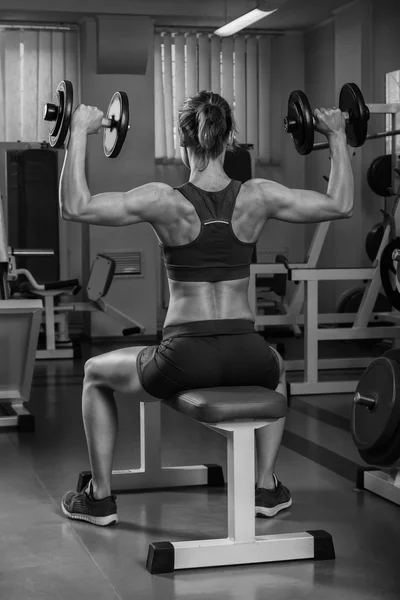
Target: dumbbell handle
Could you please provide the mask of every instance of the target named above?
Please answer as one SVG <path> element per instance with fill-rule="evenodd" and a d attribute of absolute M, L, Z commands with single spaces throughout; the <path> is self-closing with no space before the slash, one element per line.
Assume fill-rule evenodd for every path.
<path fill-rule="evenodd" d="M 101 127 L 108 128 L 112 128 L 114 124 L 114 119 L 111 119 L 104 117 L 101 122 Z"/>
<path fill-rule="evenodd" d="M 284 120 L 285 129 L 287 133 L 292 133 L 296 130 L 298 126 L 298 122 L 296 120 L 286 117 Z M 342 113 L 347 123 L 350 119 L 350 116 L 348 112 L 344 112 Z M 313 115 L 312 119 L 314 128 L 315 128 L 317 123 L 315 118 Z M 328 143 L 323 147 L 329 147 Z M 319 148 L 319 145 L 318 144 L 313 147 L 318 146 Z M 322 150 L 322 145 L 321 148 Z"/>
<path fill-rule="evenodd" d="M 350 116 L 348 112 L 342 112 L 342 114 L 346 122 L 349 122 L 350 118 Z M 313 117 L 313 121 L 314 127 L 316 126 L 316 122 L 315 117 Z"/>
<path fill-rule="evenodd" d="M 357 391 L 354 396 L 354 404 L 367 407 L 367 408 L 372 409 L 376 406 L 377 402 L 376 396 L 372 395 L 367 395 L 361 394 Z"/>
<path fill-rule="evenodd" d="M 57 105 L 51 103 L 47 103 L 44 108 L 43 119 L 49 121 L 56 121 L 58 116 L 58 109 Z M 109 128 L 113 127 L 114 123 L 114 119 L 111 119 L 104 117 L 101 123 L 101 127 Z"/>

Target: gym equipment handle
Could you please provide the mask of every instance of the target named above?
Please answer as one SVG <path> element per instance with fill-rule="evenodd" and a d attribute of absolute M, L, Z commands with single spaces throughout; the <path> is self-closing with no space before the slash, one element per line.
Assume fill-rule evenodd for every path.
<path fill-rule="evenodd" d="M 79 286 L 79 280 L 77 279 L 73 279 L 69 280 L 63 280 L 52 282 L 48 282 L 43 284 L 44 289 L 47 290 L 54 290 L 74 287 Z"/>
<path fill-rule="evenodd" d="M 375 407 L 377 403 L 377 398 L 376 400 L 375 396 L 369 395 L 364 395 L 357 392 L 354 396 L 354 403 L 358 405 L 367 407 L 371 410 Z"/>
<path fill-rule="evenodd" d="M 12 254 L 15 256 L 53 256 L 54 254 L 54 250 L 48 249 L 12 249 Z"/>
<path fill-rule="evenodd" d="M 382 138 L 395 136 L 400 134 L 400 129 L 396 129 L 396 130 L 384 132 L 374 133 L 376 134 L 370 134 L 366 136 L 366 140 Z M 316 150 L 320 150 L 329 148 L 329 143 L 327 142 L 321 142 L 323 143 L 318 143 L 313 145 L 313 151 Z"/>

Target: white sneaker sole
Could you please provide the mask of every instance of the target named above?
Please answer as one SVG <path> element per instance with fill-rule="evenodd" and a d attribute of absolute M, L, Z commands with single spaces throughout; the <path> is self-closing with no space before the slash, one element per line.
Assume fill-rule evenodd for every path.
<path fill-rule="evenodd" d="M 256 517 L 272 517 L 276 515 L 280 511 L 290 507 L 292 504 L 292 500 L 291 498 L 288 502 L 284 503 L 282 503 L 274 507 L 268 508 L 255 506 L 255 513 Z"/>
<path fill-rule="evenodd" d="M 71 519 L 84 521 L 98 526 L 106 526 L 118 523 L 118 519 L 117 514 L 108 515 L 107 517 L 96 517 L 88 515 L 74 514 L 69 512 L 65 507 L 63 502 L 61 502 L 61 507 L 63 512 L 67 517 Z"/>

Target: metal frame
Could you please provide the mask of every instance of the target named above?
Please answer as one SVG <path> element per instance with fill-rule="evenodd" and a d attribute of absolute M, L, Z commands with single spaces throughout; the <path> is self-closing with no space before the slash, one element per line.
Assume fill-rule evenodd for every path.
<path fill-rule="evenodd" d="M 161 421 L 161 402 L 156 400 L 152 402 L 140 402 L 140 466 L 136 469 L 112 470 L 111 487 L 113 491 L 130 491 L 141 489 L 170 488 L 175 487 L 209 485 L 210 465 L 162 466 Z M 82 472 L 81 476 L 90 478 L 90 472 Z"/>
<path fill-rule="evenodd" d="M 228 477 L 228 534 L 227 538 L 177 542 L 157 542 L 150 545 L 147 560 L 147 570 L 152 574 L 171 572 L 177 570 L 232 565 L 308 559 L 334 559 L 334 550 L 330 535 L 325 532 L 318 532 L 318 536 L 325 540 L 325 551 L 320 554 L 315 543 L 316 532 L 308 532 L 255 536 L 255 517 L 254 496 L 255 474 L 255 430 L 268 425 L 276 420 L 244 420 L 211 424 L 202 422 L 202 424 L 227 437 Z"/>
<path fill-rule="evenodd" d="M 382 497 L 400 506 L 400 469 L 395 467 L 394 469 L 383 471 L 373 469 L 369 470 L 368 468 L 362 469 L 362 488 Z"/>
<path fill-rule="evenodd" d="M 311 244 L 309 254 L 304 264 L 289 264 L 289 280 L 299 283 L 284 315 L 257 315 L 256 288 L 256 274 L 288 273 L 286 267 L 280 264 L 252 264 L 249 287 L 249 303 L 255 315 L 255 323 L 257 330 L 266 325 L 287 325 L 298 326 L 304 324 L 304 360 L 286 361 L 287 370 L 305 370 L 304 382 L 289 384 L 290 393 L 297 395 L 308 394 L 343 393 L 352 392 L 356 389 L 357 381 L 318 382 L 318 370 L 365 368 L 374 357 L 347 359 L 332 359 L 318 360 L 318 342 L 322 340 L 394 338 L 395 342 L 400 335 L 400 316 L 397 312 L 385 313 L 374 313 L 373 311 L 381 286 L 379 263 L 381 255 L 389 240 L 391 226 L 387 226 L 375 261 L 371 269 L 315 269 L 330 226 L 330 222 L 318 224 Z M 318 282 L 330 280 L 368 280 L 361 304 L 357 314 L 318 314 Z M 374 104 L 368 105 L 372 114 L 392 114 L 392 129 L 395 128 L 396 115 L 400 110 L 400 104 Z M 323 329 L 318 325 L 348 323 L 351 327 L 336 329 Z M 395 199 L 394 219 L 397 227 L 400 223 L 400 212 L 398 198 Z M 367 327 L 372 322 L 393 322 L 393 327 Z M 396 146 L 392 143 L 392 164 L 396 167 Z M 304 315 L 300 313 L 304 304 Z"/>
<path fill-rule="evenodd" d="M 0 315 L 5 314 L 9 316 L 13 314 L 27 314 L 31 315 L 29 322 L 29 331 L 27 335 L 28 343 L 25 349 L 24 355 L 17 354 L 12 358 L 13 363 L 17 364 L 22 362 L 25 366 L 21 369 L 22 375 L 22 379 L 18 388 L 10 387 L 9 382 L 1 381 L 0 399 L 0 403 L 7 416 L 0 416 L 0 427 L 19 427 L 24 430 L 33 430 L 33 417 L 23 403 L 29 402 L 32 382 L 35 359 L 35 352 L 37 347 L 41 317 L 42 309 L 42 304 L 40 300 L 2 300 L 0 303 Z"/>

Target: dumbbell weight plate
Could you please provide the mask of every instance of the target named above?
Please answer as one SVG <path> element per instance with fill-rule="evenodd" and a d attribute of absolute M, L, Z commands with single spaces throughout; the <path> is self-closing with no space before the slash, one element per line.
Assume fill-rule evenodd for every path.
<path fill-rule="evenodd" d="M 346 125 L 346 134 L 348 144 L 353 147 L 358 147 L 363 145 L 366 139 L 368 126 L 368 122 L 370 115 L 368 107 L 365 104 L 363 96 L 361 91 L 357 85 L 353 83 L 347 83 L 342 87 L 339 98 L 339 107 L 341 111 L 349 114 L 349 119 Z"/>
<path fill-rule="evenodd" d="M 103 145 L 104 153 L 107 158 L 115 158 L 118 156 L 123 145 L 129 128 L 129 103 L 127 94 L 123 92 L 117 91 L 113 96 L 107 109 L 106 118 L 111 119 L 114 123 L 112 127 L 104 127 L 103 138 Z"/>
<path fill-rule="evenodd" d="M 296 122 L 297 126 L 289 131 L 295 145 L 297 152 L 302 155 L 308 154 L 312 151 L 314 142 L 314 125 L 312 111 L 306 95 L 300 90 L 295 90 L 289 95 L 287 115 L 285 122 L 285 129 L 288 122 Z"/>
<path fill-rule="evenodd" d="M 70 126 L 73 102 L 73 87 L 71 82 L 67 80 L 62 80 L 58 85 L 51 104 L 46 104 L 44 108 L 43 118 L 49 121 L 49 142 L 51 147 L 56 148 L 63 148 Z"/>

